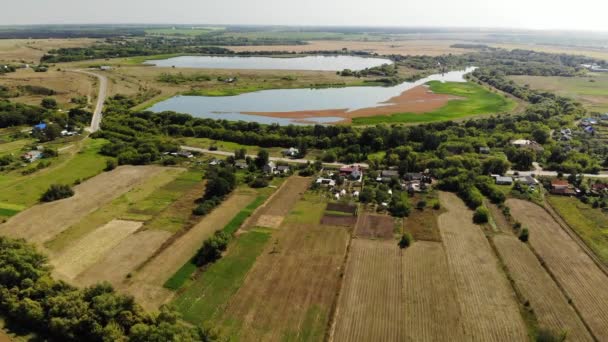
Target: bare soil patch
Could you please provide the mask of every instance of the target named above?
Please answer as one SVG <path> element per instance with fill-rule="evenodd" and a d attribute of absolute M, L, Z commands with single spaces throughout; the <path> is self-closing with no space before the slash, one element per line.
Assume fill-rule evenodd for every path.
<path fill-rule="evenodd" d="M 132 271 L 154 254 L 171 235 L 169 232 L 157 230 L 147 230 L 138 232 L 129 236 L 122 241 L 94 265 L 85 271 L 79 274 L 73 282 L 81 286 L 90 286 L 99 282 L 106 281 L 115 286 L 119 286 Z"/>
<path fill-rule="evenodd" d="M 393 217 L 386 215 L 376 215 L 368 213 L 362 213 L 357 225 L 355 236 L 363 238 L 369 238 L 392 239 L 394 236 L 395 223 Z"/>
<path fill-rule="evenodd" d="M 512 235 L 501 234 L 493 237 L 494 244 L 510 275 L 514 282 L 517 289 L 524 300 L 529 302 L 537 318 L 540 327 L 559 333 L 563 331 L 567 332 L 568 339 L 572 341 L 589 341 L 593 340 L 580 318 L 557 285 L 540 263 L 528 246 Z"/>
<path fill-rule="evenodd" d="M 258 258 L 246 278 L 243 285 L 229 302 L 221 320 L 224 327 L 244 341 L 322 340 L 325 334 L 332 306 L 339 286 L 340 270 L 343 263 L 349 238 L 347 231 L 343 229 L 329 229 L 307 224 L 290 224 L 275 233 L 263 253 Z"/>
<path fill-rule="evenodd" d="M 249 222 L 255 223 L 249 227 L 261 226 L 259 227 L 277 228 L 283 220 L 310 185 L 312 179 L 297 176 L 293 176 L 288 178 L 278 191 L 272 195 L 272 196 L 263 206 L 259 208 L 251 218 Z"/>
<path fill-rule="evenodd" d="M 321 225 L 335 226 L 354 227 L 357 221 L 357 217 L 350 215 L 348 216 L 342 215 L 324 214 L 321 220 Z"/>
<path fill-rule="evenodd" d="M 193 227 L 174 241 L 140 269 L 134 275 L 130 281 L 117 288 L 132 295 L 146 308 L 156 310 L 161 305 L 169 301 L 174 293 L 167 289 L 163 288 L 163 284 L 181 267 L 191 258 L 202 245 L 203 241 L 209 237 L 216 231 L 223 228 L 229 221 L 255 198 L 255 193 L 238 190 Z"/>
<path fill-rule="evenodd" d="M 530 230 L 529 244 L 549 270 L 579 313 L 581 317 L 597 340 L 608 340 L 608 286 L 608 277 L 594 262 L 591 258 L 544 209 L 530 202 L 520 200 L 508 199 L 507 204 L 511 209 L 512 215 L 526 227 Z"/>
<path fill-rule="evenodd" d="M 386 101 L 384 106 L 367 108 L 350 111 L 347 109 L 336 109 L 313 111 L 275 112 L 250 112 L 245 114 L 250 114 L 274 117 L 298 119 L 305 122 L 307 118 L 323 117 L 340 117 L 344 119 L 340 123 L 347 123 L 351 122 L 352 118 L 394 114 L 395 113 L 427 113 L 445 106 L 449 100 L 458 100 L 462 98 L 444 94 L 435 94 L 425 86 L 419 86 L 406 91 Z"/>
<path fill-rule="evenodd" d="M 106 172 L 82 183 L 74 188 L 75 196 L 63 200 L 37 205 L 12 217 L 4 224 L 0 226 L 0 234 L 16 238 L 23 238 L 31 242 L 41 244 L 51 239 L 92 212 L 131 189 L 137 184 L 162 171 L 164 168 L 153 166 L 122 166 L 110 172 Z"/>
<path fill-rule="evenodd" d="M 328 211 L 333 211 L 347 213 L 351 214 L 355 214 L 357 210 L 357 206 L 341 203 L 328 203 L 326 209 Z"/>
<path fill-rule="evenodd" d="M 528 339 L 526 326 L 521 316 L 515 294 L 505 275 L 501 270 L 496 256 L 493 252 L 489 243 L 480 228 L 472 223 L 472 213 L 456 195 L 451 193 L 440 192 L 440 198 L 442 205 L 448 211 L 439 216 L 439 227 L 446 253 L 449 267 L 456 284 L 455 289 L 462 316 L 462 323 L 466 340 L 472 339 L 483 341 L 523 341 Z"/>
<path fill-rule="evenodd" d="M 103 226 L 98 228 L 78 241 L 64 252 L 57 256 L 52 258 L 51 263 L 54 267 L 54 272 L 55 276 L 69 281 L 73 279 L 79 274 L 95 264 L 99 260 L 107 253 L 124 239 L 133 233 L 141 227 L 143 223 L 134 221 L 113 220 Z"/>

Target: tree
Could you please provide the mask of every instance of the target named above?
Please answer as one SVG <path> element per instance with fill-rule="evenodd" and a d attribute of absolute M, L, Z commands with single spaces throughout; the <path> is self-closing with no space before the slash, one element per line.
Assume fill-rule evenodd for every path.
<path fill-rule="evenodd" d="M 269 161 L 269 154 L 267 150 L 263 149 L 261 149 L 258 153 L 256 158 L 255 161 L 255 165 L 260 169 L 264 167 Z"/>
<path fill-rule="evenodd" d="M 483 224 L 488 222 L 489 218 L 489 213 L 488 209 L 482 206 L 479 206 L 475 211 L 473 218 L 473 222 L 477 224 Z"/>
<path fill-rule="evenodd" d="M 72 197 L 74 194 L 74 192 L 69 185 L 53 184 L 42 195 L 40 200 L 43 202 L 50 202 L 66 198 Z"/>
<path fill-rule="evenodd" d="M 108 159 L 107 158 L 106 163 L 105 171 L 109 171 L 114 170 L 117 166 L 117 161 L 114 159 Z"/>
<path fill-rule="evenodd" d="M 540 144 L 544 144 L 548 141 L 549 137 L 549 133 L 546 130 L 538 128 L 539 129 L 535 129 L 532 133 L 534 140 Z"/>
<path fill-rule="evenodd" d="M 375 193 L 374 189 L 367 187 L 366 187 L 360 192 L 359 197 L 359 201 L 362 203 L 370 203 L 374 201 L 375 197 Z"/>
<path fill-rule="evenodd" d="M 221 257 L 221 253 L 226 250 L 229 240 L 229 235 L 221 231 L 217 231 L 213 236 L 205 241 L 202 246 L 197 253 L 194 259 L 194 263 L 199 267 L 211 262 L 213 262 L 217 260 Z"/>
<path fill-rule="evenodd" d="M 236 160 L 240 160 L 245 159 L 247 154 L 247 150 L 244 148 L 240 148 L 235 151 L 234 159 Z"/>
<path fill-rule="evenodd" d="M 523 242 L 528 242 L 529 238 L 529 232 L 528 228 L 523 228 L 520 233 L 519 235 L 519 239 Z"/>
<path fill-rule="evenodd" d="M 42 107 L 48 109 L 57 109 L 58 105 L 56 100 L 55 99 L 50 97 L 45 97 L 47 98 L 42 99 L 41 104 Z"/>
<path fill-rule="evenodd" d="M 413 238 L 411 234 L 407 232 L 402 235 L 398 244 L 401 249 L 405 249 L 409 247 L 413 242 Z"/>

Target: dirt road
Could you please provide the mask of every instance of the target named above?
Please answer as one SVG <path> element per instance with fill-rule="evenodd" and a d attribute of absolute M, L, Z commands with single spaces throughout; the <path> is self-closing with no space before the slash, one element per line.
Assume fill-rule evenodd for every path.
<path fill-rule="evenodd" d="M 102 112 L 105 101 L 107 94 L 107 82 L 108 80 L 106 76 L 88 71 L 82 70 L 72 70 L 75 72 L 84 74 L 92 76 L 98 78 L 99 82 L 99 89 L 96 106 L 94 110 L 92 120 L 89 129 L 91 133 L 95 132 L 99 130 L 102 118 Z"/>

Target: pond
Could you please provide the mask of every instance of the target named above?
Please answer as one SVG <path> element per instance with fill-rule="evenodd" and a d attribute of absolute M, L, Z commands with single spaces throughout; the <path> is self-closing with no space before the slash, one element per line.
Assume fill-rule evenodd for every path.
<path fill-rule="evenodd" d="M 252 57 L 230 56 L 181 56 L 160 60 L 154 60 L 146 61 L 145 64 L 161 67 L 192 68 L 223 69 L 244 69 L 267 70 L 299 70 L 322 71 L 340 71 L 346 69 L 359 70 L 394 63 L 389 59 L 352 56 L 311 56 L 278 58 L 274 57 Z"/>
<path fill-rule="evenodd" d="M 401 94 L 406 91 L 431 81 L 454 82 L 465 82 L 464 75 L 476 69 L 472 67 L 463 70 L 431 75 L 413 82 L 405 82 L 396 86 L 387 87 L 377 86 L 352 87 L 317 89 L 289 89 L 265 90 L 233 96 L 176 96 L 154 105 L 147 110 L 155 112 L 172 111 L 191 114 L 196 117 L 257 122 L 263 124 L 269 124 L 276 123 L 281 125 L 294 124 L 324 124 L 342 121 L 342 117 L 325 116 L 308 117 L 304 120 L 285 117 L 271 117 L 246 113 L 282 113 L 308 111 L 344 110 L 349 111 L 390 105 L 386 101 Z"/>

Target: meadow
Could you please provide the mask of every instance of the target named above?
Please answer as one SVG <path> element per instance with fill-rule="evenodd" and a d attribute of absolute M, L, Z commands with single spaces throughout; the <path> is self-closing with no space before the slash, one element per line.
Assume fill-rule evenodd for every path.
<path fill-rule="evenodd" d="M 414 113 L 401 113 L 389 115 L 381 115 L 370 117 L 365 117 L 353 118 L 353 124 L 358 125 L 373 125 L 381 123 L 407 123 L 412 124 L 438 121 L 451 120 L 481 115 L 509 112 L 517 106 L 516 102 L 499 94 L 492 92 L 477 84 L 469 82 L 464 83 L 431 81 L 427 84 L 432 92 L 439 94 L 444 94 L 463 98 L 450 100 L 448 104 L 436 110 L 430 112 L 418 114 Z"/>

